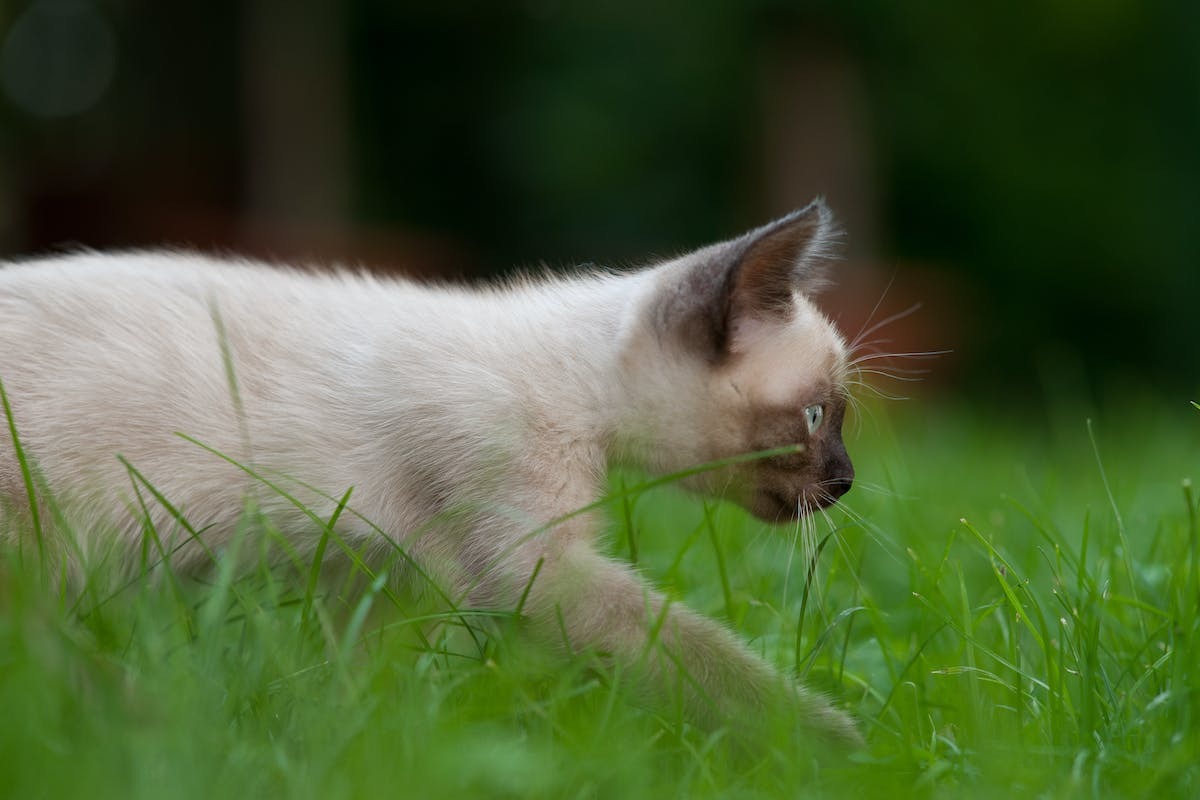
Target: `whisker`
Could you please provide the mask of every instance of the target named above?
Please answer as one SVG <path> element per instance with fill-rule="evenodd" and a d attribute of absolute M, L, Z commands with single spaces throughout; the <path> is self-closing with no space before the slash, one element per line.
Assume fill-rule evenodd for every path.
<path fill-rule="evenodd" d="M 894 283 L 896 278 L 896 274 L 894 271 L 887 284 L 884 288 L 879 298 L 868 315 L 859 331 L 850 343 L 850 348 L 852 351 L 861 340 L 875 331 L 881 326 L 877 325 L 867 331 L 867 326 L 871 324 L 871 321 L 882 305 Z"/>
<path fill-rule="evenodd" d="M 850 564 L 851 560 L 847 544 L 844 537 L 840 535 L 829 514 L 825 509 L 822 509 L 822 514 L 830 528 L 835 540 L 839 552 L 846 563 Z"/>
<path fill-rule="evenodd" d="M 851 563 L 847 549 L 847 545 L 845 540 L 841 533 L 843 526 L 837 526 L 826 508 L 820 508 L 821 514 L 829 530 L 829 534 L 834 540 L 836 546 L 843 559 L 847 564 Z M 852 572 L 855 578 L 856 582 L 860 582 L 858 576 Z"/>
<path fill-rule="evenodd" d="M 907 400 L 911 398 L 905 396 L 895 395 L 885 391 L 867 382 L 855 380 L 849 380 L 844 383 L 848 386 L 859 386 L 871 392 L 877 396 L 883 399 L 898 401 L 899 400 Z"/>
<path fill-rule="evenodd" d="M 916 500 L 917 496 L 909 495 L 903 495 L 884 485 L 865 481 L 856 478 L 853 483 L 854 487 L 889 497 Z M 840 478 L 830 478 L 813 483 L 812 488 L 819 489 L 842 482 Z M 834 506 L 841 508 L 844 504 L 842 500 L 838 499 Z M 823 496 L 829 497 L 823 492 Z"/>
<path fill-rule="evenodd" d="M 871 538 L 897 565 L 905 565 L 906 561 L 898 550 L 898 547 L 891 539 L 887 538 L 880 527 L 870 522 L 863 516 L 853 509 L 844 500 L 838 502 L 835 507 L 843 513 Z"/>
<path fill-rule="evenodd" d="M 875 375 L 893 380 L 907 382 L 921 382 L 922 379 L 920 375 L 928 374 L 928 371 L 923 370 L 918 373 L 904 374 L 894 374 L 890 371 L 872 368 L 870 369 L 857 369 L 858 375 Z"/>
<path fill-rule="evenodd" d="M 891 344 L 894 340 L 890 337 L 881 337 L 871 340 L 857 343 L 851 352 L 867 351 L 870 349 L 878 350 L 878 346 L 886 344 Z"/>
<path fill-rule="evenodd" d="M 809 597 L 815 599 L 819 608 L 819 577 L 817 573 L 817 561 L 819 554 L 819 544 L 811 505 L 806 497 L 802 497 L 801 501 L 804 511 L 803 522 L 803 552 L 806 570 L 805 578 Z"/>
<path fill-rule="evenodd" d="M 803 517 L 797 520 L 787 558 L 780 607 L 786 609 L 788 591 L 793 561 L 803 521 Z"/>
<path fill-rule="evenodd" d="M 904 495 L 888 487 L 882 485 L 856 479 L 854 482 L 854 488 L 862 490 L 885 497 L 896 499 L 917 500 L 918 498 L 912 495 Z"/>
<path fill-rule="evenodd" d="M 867 381 L 857 378 L 850 378 L 843 383 L 848 386 L 858 386 L 878 394 L 883 391 L 877 386 Z"/>
<path fill-rule="evenodd" d="M 944 355 L 953 354 L 953 349 L 944 349 L 942 350 L 916 351 L 899 352 L 879 351 L 869 352 L 851 359 L 848 365 L 853 366 L 874 360 L 903 358 L 917 360 L 931 360 Z"/>
<path fill-rule="evenodd" d="M 855 344 L 864 338 L 874 333 L 887 325 L 909 316 L 917 311 L 922 307 L 922 303 L 917 302 L 902 311 L 891 315 L 876 323 L 868 329 L 856 336 L 854 342 Z M 872 316 L 884 299 L 882 296 L 872 312 Z M 888 289 L 890 289 L 895 276 L 888 284 Z"/>
<path fill-rule="evenodd" d="M 932 371 L 928 368 L 922 368 L 901 366 L 888 362 L 882 365 L 873 364 L 869 367 L 865 368 L 876 369 L 885 369 L 889 372 L 896 374 L 913 375 L 926 375 Z M 846 371 L 849 373 L 858 372 L 864 368 L 861 364 L 848 364 Z"/>
<path fill-rule="evenodd" d="M 846 374 L 854 374 L 866 369 L 877 369 L 884 370 L 892 374 L 911 375 L 928 375 L 932 370 L 926 367 L 902 366 L 891 362 L 873 363 L 866 364 L 847 365 Z"/>
<path fill-rule="evenodd" d="M 855 425 L 855 435 L 860 434 L 864 418 L 869 412 L 862 400 L 843 386 L 843 394 L 847 401 L 853 414 Z"/>

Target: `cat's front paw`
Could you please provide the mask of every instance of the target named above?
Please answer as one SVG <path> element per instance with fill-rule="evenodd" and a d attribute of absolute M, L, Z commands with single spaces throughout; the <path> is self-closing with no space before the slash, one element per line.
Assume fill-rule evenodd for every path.
<path fill-rule="evenodd" d="M 795 696 L 798 720 L 804 731 L 824 743 L 844 748 L 857 749 L 864 747 L 866 742 L 857 721 L 848 713 L 833 706 L 831 702 L 821 694 L 800 686 L 795 686 Z"/>

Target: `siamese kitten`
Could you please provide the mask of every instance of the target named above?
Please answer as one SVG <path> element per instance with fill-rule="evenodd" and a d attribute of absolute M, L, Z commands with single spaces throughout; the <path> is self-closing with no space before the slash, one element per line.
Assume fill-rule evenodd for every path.
<path fill-rule="evenodd" d="M 787 702 L 801 726 L 831 740 L 858 741 L 854 723 L 826 701 L 783 678 L 721 625 L 663 598 L 628 566 L 599 553 L 596 541 L 602 522 L 592 513 L 571 514 L 599 499 L 607 465 L 627 462 L 661 473 L 791 444 L 791 451 L 701 472 L 688 480 L 693 489 L 727 495 L 765 521 L 786 522 L 833 502 L 850 488 L 854 472 L 841 439 L 847 347 L 811 302 L 833 234 L 831 215 L 820 201 L 742 236 L 631 274 L 600 273 L 481 289 L 431 287 L 352 274 L 321 274 L 166 252 L 70 255 L 0 267 L 0 374 L 21 444 L 44 484 L 78 524 L 83 556 L 120 547 L 131 561 L 142 545 L 147 515 L 164 538 L 174 533 L 173 567 L 197 569 L 229 541 L 250 494 L 301 554 L 314 552 L 322 530 L 294 504 L 250 474 L 265 477 L 327 521 L 350 488 L 350 509 L 338 516 L 337 533 L 348 545 L 385 561 L 401 548 L 462 605 L 520 611 L 531 629 L 550 645 L 593 650 L 634 670 L 659 697 L 681 695 L 694 720 L 719 722 Z M 8 425 L 0 425 L 0 496 L 10 510 L 30 504 Z M 205 545 L 181 530 L 178 515 L 184 516 Z"/>

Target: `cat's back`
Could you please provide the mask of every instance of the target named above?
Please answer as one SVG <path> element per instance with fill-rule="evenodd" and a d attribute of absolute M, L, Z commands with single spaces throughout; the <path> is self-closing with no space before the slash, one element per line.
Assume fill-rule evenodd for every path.
<path fill-rule="evenodd" d="M 252 442 L 255 457 L 284 469 L 297 469 L 321 486 L 362 485 L 371 462 L 376 415 L 434 397 L 449 375 L 471 370 L 476 358 L 461 344 L 472 337 L 458 321 L 471 319 L 476 295 L 465 290 L 429 288 L 348 271 L 312 272 L 245 261 L 171 252 L 89 253 L 0 265 L 0 377 L 23 441 L 53 485 L 112 487 L 128 480 L 114 454 L 120 453 L 195 507 L 236 509 L 241 486 L 217 460 L 198 458 L 196 448 L 174 434 L 180 430 L 224 452 L 244 459 Z M 6 425 L 0 424 L 0 495 L 19 496 L 21 485 Z"/>
<path fill-rule="evenodd" d="M 95 358 L 108 367 L 129 360 L 173 358 L 187 363 L 193 356 L 208 355 L 223 337 L 231 347 L 267 362 L 287 358 L 289 349 L 307 349 L 311 356 L 362 349 L 383 332 L 393 339 L 410 339 L 431 328 L 452 329 L 455 319 L 470 318 L 471 295 L 464 291 L 425 288 L 405 281 L 375 279 L 363 273 L 340 270 L 321 272 L 178 252 L 131 252 L 106 254 L 84 253 L 0 265 L 0 369 L 15 369 L 14 361 L 32 359 L 44 364 L 66 350 L 75 364 Z"/>
<path fill-rule="evenodd" d="M 198 254 L 165 252 L 83 253 L 0 265 L 0 325 L 22 316 L 26 322 L 39 316 L 67 325 L 67 332 L 78 325 L 94 325 L 102 321 L 136 316 L 148 322 L 187 321 L 198 315 L 209 320 L 225 311 L 232 315 L 253 311 L 253 316 L 284 316 L 288 312 L 319 305 L 332 315 L 347 313 L 347 306 L 356 307 L 358 314 L 375 312 L 385 303 L 422 290 L 399 281 L 377 282 L 361 274 L 345 272 L 318 273 L 250 261 L 216 258 Z"/>

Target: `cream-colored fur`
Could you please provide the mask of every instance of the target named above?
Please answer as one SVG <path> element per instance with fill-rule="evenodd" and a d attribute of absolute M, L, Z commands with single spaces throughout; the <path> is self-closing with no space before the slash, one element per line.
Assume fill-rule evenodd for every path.
<path fill-rule="evenodd" d="M 461 602 L 513 609 L 528 588 L 523 611 L 546 642 L 568 642 L 643 668 L 662 694 L 681 681 L 696 718 L 717 718 L 779 701 L 794 702 L 799 722 L 827 737 L 854 740 L 853 723 L 819 698 L 789 686 L 724 628 L 678 605 L 669 606 L 658 637 L 669 658 L 642 658 L 665 601 L 631 570 L 594 549 L 599 522 L 588 513 L 553 522 L 597 500 L 607 465 L 624 460 L 661 473 L 792 441 L 815 454 L 818 440 L 756 441 L 760 416 L 776 418 L 786 431 L 813 401 L 836 405 L 845 355 L 842 340 L 804 295 L 830 231 L 827 211 L 818 204 L 744 237 L 636 273 L 586 275 L 486 289 L 427 287 L 347 273 L 321 274 L 171 252 L 70 255 L 0 267 L 0 374 L 21 440 L 43 481 L 81 525 L 83 553 L 120 545 L 137 552 L 146 508 L 159 532 L 174 531 L 177 568 L 201 567 L 207 556 L 179 530 L 171 510 L 151 496 L 146 483 L 177 507 L 213 550 L 227 542 L 250 494 L 301 552 L 313 550 L 321 532 L 295 505 L 227 461 L 176 434 L 182 432 L 279 484 L 324 519 L 350 487 L 353 512 L 340 516 L 340 535 L 352 546 L 388 554 L 381 532 L 423 564 Z M 758 514 L 769 515 L 756 487 L 768 484 L 787 502 L 816 501 L 814 474 L 848 460 L 842 455 L 795 469 L 730 468 L 693 479 L 698 488 L 725 488 Z M 13 508 L 27 503 L 9 433 L 0 430 L 0 490 Z"/>

